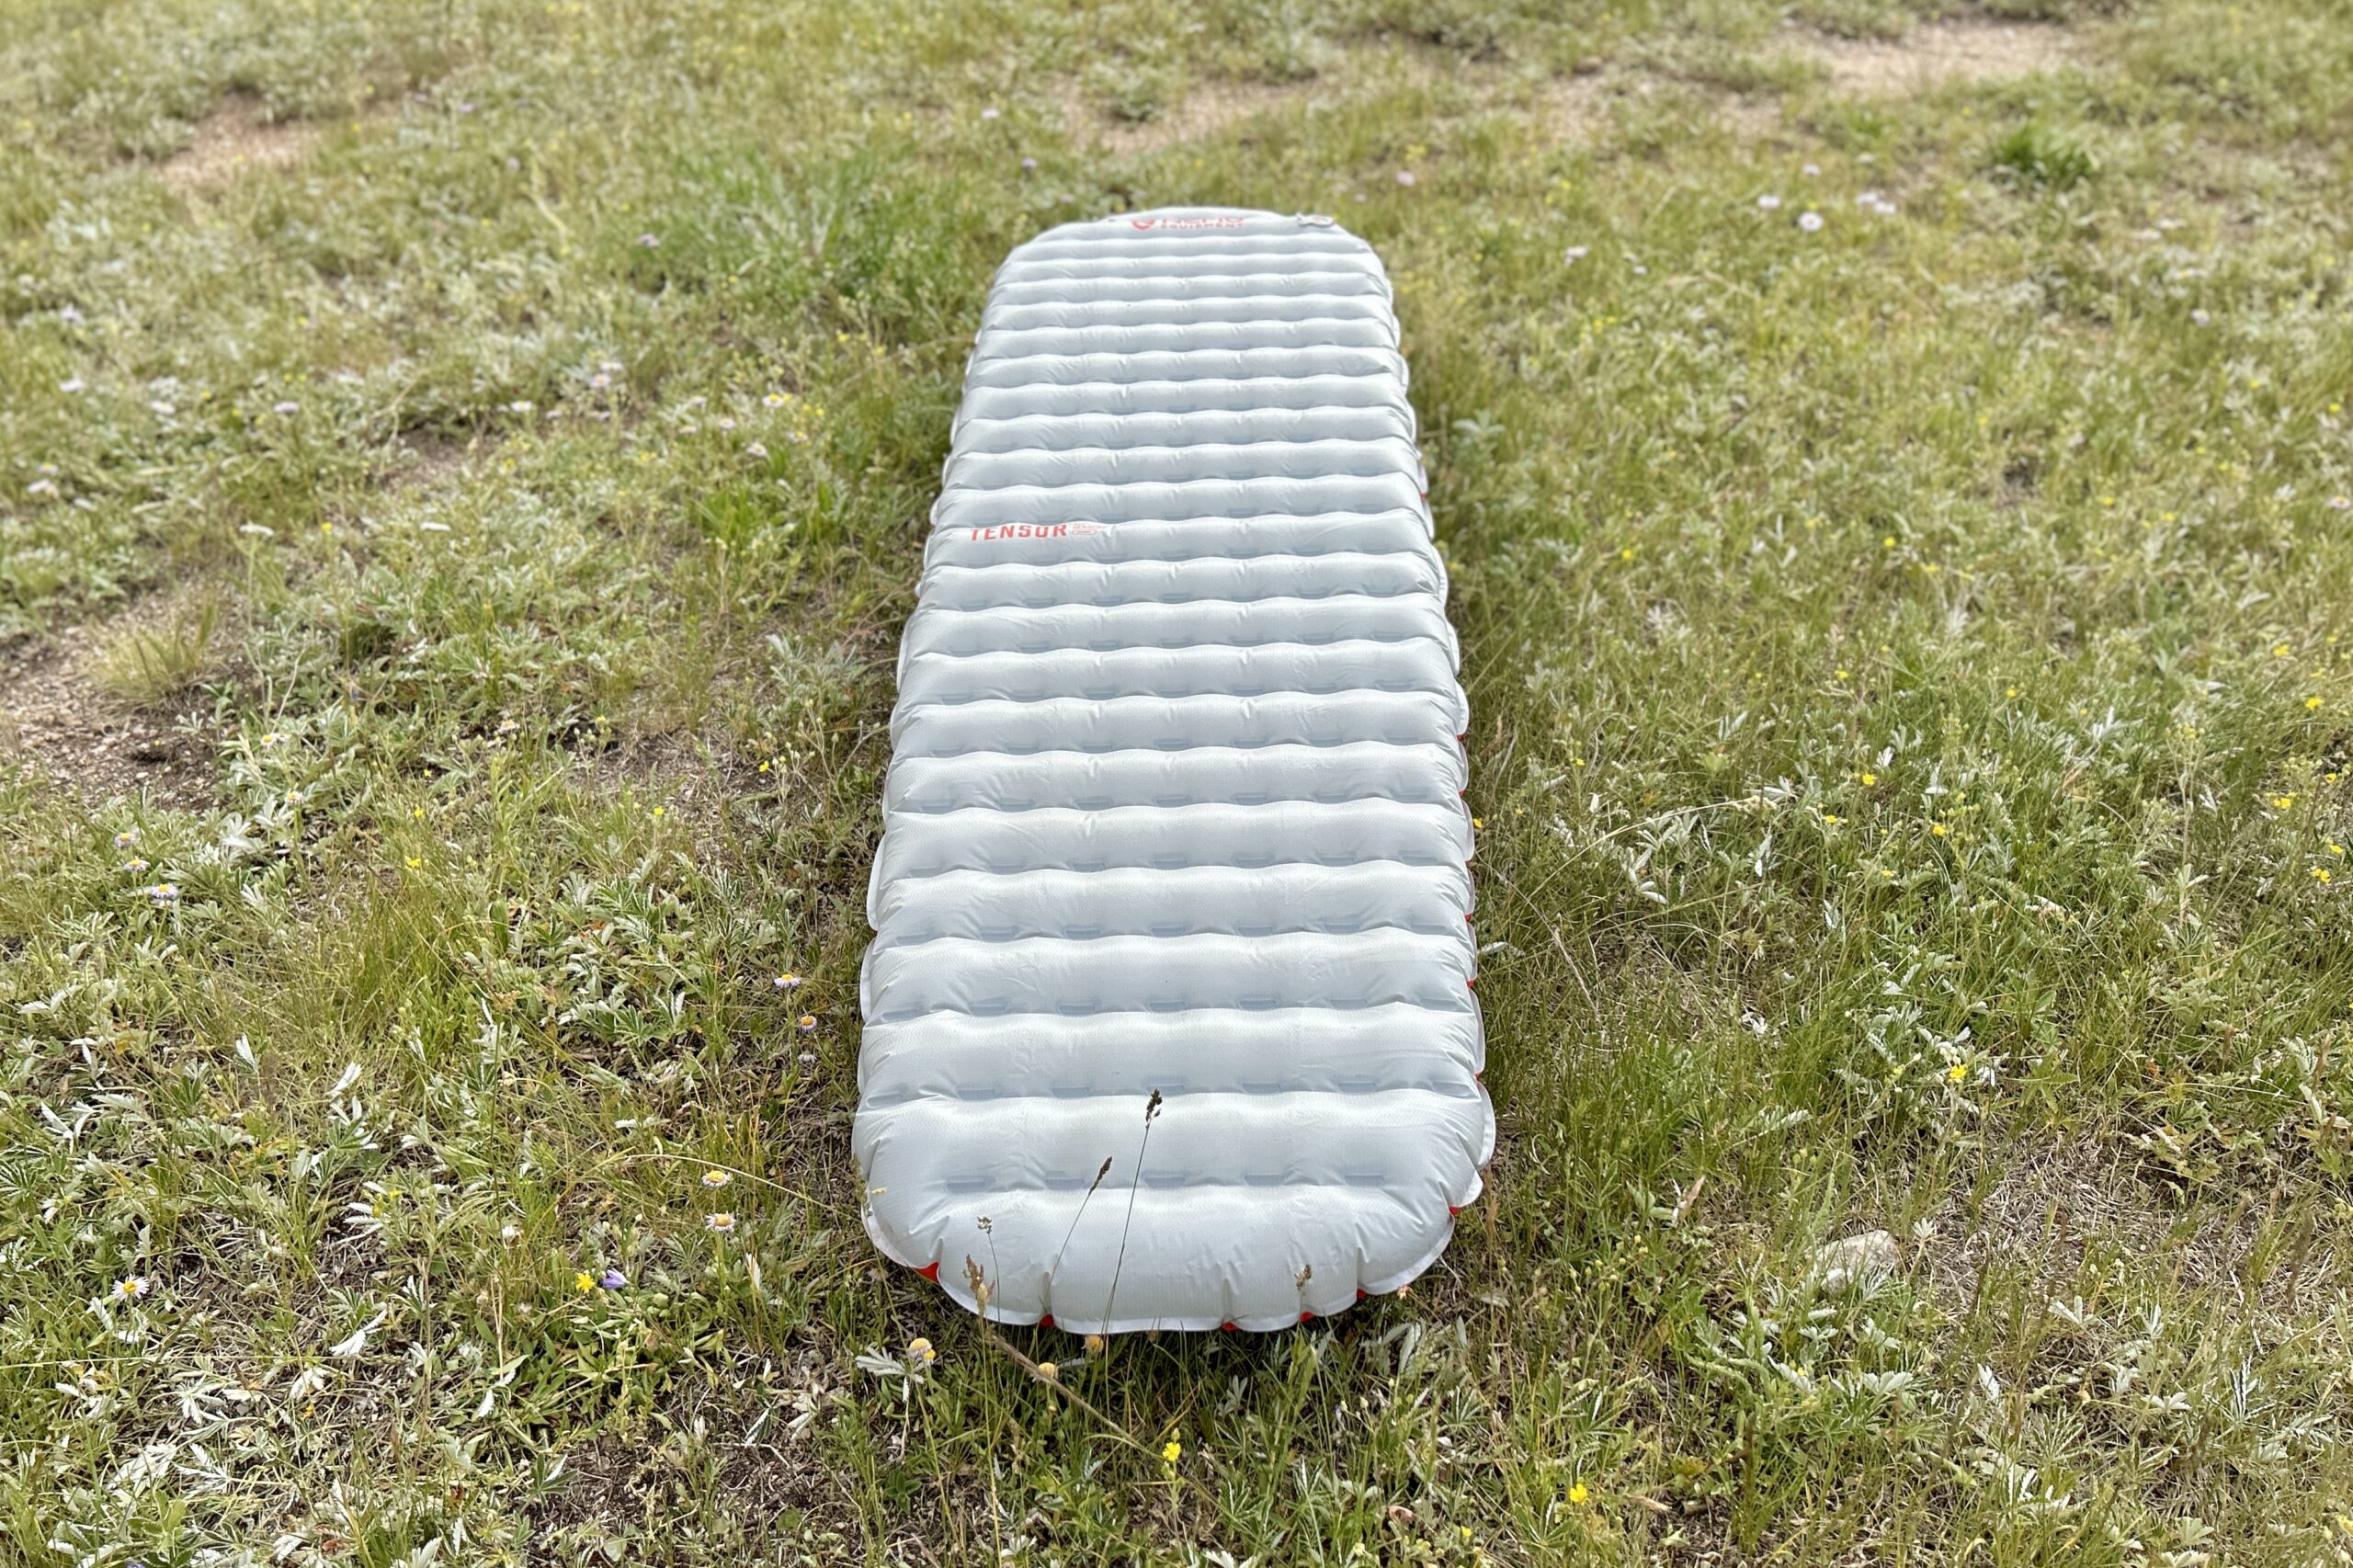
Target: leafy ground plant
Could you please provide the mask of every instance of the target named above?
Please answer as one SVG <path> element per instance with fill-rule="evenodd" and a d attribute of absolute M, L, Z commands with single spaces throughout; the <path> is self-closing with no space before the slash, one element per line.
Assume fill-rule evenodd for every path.
<path fill-rule="evenodd" d="M 0 789 L 0 1556 L 28 1564 L 1720 1562 L 2319 1563 L 2353 1551 L 2347 1376 L 2353 1151 L 2353 312 L 2347 262 L 2353 21 L 2341 6 L 2168 0 L 1931 14 L 1897 0 L 1693 6 L 1453 0 L 1039 5 L 16 0 L 0 38 L 0 730 L 16 748 Z M 1006 248 L 1056 221 L 1174 201 L 1334 211 L 1392 269 L 1466 660 L 1497 1166 L 1441 1266 L 1408 1290 L 1290 1335 L 1079 1340 L 985 1328 L 867 1248 L 847 1153 L 858 1041 L 854 995 L 895 648 L 979 300 Z M 120 712 L 165 700 L 199 783 L 144 789 Z"/>

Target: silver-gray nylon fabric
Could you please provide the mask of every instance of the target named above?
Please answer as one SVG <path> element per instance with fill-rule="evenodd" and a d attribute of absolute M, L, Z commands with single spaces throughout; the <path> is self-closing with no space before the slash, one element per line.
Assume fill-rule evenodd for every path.
<path fill-rule="evenodd" d="M 1062 225 L 1015 249 L 997 275 L 983 316 L 900 661 L 881 843 L 870 883 L 856 1151 L 876 1245 L 938 1283 L 992 1318 L 1091 1332 L 1284 1326 L 1409 1281 L 1441 1253 L 1494 1146 L 1474 979 L 1462 696 L 1387 278 L 1371 248 L 1324 219 L 1197 208 Z"/>

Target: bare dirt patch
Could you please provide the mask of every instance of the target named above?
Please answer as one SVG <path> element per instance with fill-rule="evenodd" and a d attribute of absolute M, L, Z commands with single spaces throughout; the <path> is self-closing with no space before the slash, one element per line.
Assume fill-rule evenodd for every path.
<path fill-rule="evenodd" d="M 1595 139 L 1607 129 L 1610 94 L 1601 76 L 1590 74 L 1573 76 L 1553 84 L 1541 97 L 1541 110 L 1547 129 L 1555 141 L 1582 142 Z"/>
<path fill-rule="evenodd" d="M 530 1508 L 547 1545 L 601 1546 L 618 1523 L 666 1516 L 697 1504 L 697 1476 L 707 1465 L 714 1498 L 723 1499 L 725 1515 L 737 1521 L 777 1520 L 807 1546 L 835 1549 L 859 1533 L 856 1503 L 846 1479 L 823 1461 L 809 1426 L 835 1422 L 854 1399 L 841 1381 L 845 1358 L 837 1347 L 811 1332 L 777 1358 L 741 1353 L 708 1363 L 681 1365 L 667 1376 L 650 1418 L 567 1449 L 567 1483 Z M 904 1437 L 893 1432 L 885 1438 L 894 1460 L 903 1457 Z"/>
<path fill-rule="evenodd" d="M 1125 154 L 1148 153 L 1212 138 L 1261 114 L 1309 106 L 1351 102 L 1380 91 L 1428 89 L 1444 83 L 1462 86 L 1476 104 L 1497 98 L 1510 75 L 1494 65 L 1468 62 L 1440 49 L 1364 43 L 1339 48 L 1313 76 L 1279 83 L 1253 80 L 1198 80 L 1189 84 L 1160 113 L 1142 120 L 1128 120 L 1105 110 L 1074 77 L 1061 79 L 1048 92 L 1074 143 Z"/>
<path fill-rule="evenodd" d="M 1312 100 L 1322 83 L 1305 82 L 1281 85 L 1250 82 L 1210 82 L 1197 84 L 1160 114 L 1141 121 L 1123 119 L 1098 109 L 1074 82 L 1060 85 L 1053 96 L 1074 142 L 1125 155 L 1150 153 L 1215 135 L 1258 114 Z"/>
<path fill-rule="evenodd" d="M 461 473 L 483 449 L 482 441 L 464 442 L 427 429 L 404 433 L 394 445 L 384 482 L 399 488 L 436 488 Z"/>
<path fill-rule="evenodd" d="M 2135 1169 L 2129 1154 L 2101 1138 L 2085 1136 L 2025 1154 L 2001 1175 L 1972 1218 L 1959 1194 L 1936 1216 L 1935 1233 L 1921 1251 L 1920 1267 L 1929 1291 L 1956 1317 L 1964 1313 L 1988 1267 L 2000 1263 L 2018 1267 L 2047 1292 L 2061 1295 L 2089 1258 L 2101 1254 L 2163 1261 L 2179 1283 L 2193 1289 L 2237 1293 L 2252 1307 L 2282 1312 L 2323 1285 L 2336 1263 L 2331 1247 L 2321 1244 L 2265 1271 L 2252 1288 L 2245 1277 L 2264 1218 L 2252 1203 L 2229 1211 L 2211 1206 L 2177 1208 Z"/>
<path fill-rule="evenodd" d="M 1145 153 L 1211 139 L 1260 114 L 1347 97 L 1376 77 L 1384 60 L 1392 80 L 1420 86 L 1446 79 L 1468 88 L 1473 107 L 1493 107 L 1532 85 L 1502 70 L 1411 50 L 1388 55 L 1353 51 L 1313 79 L 1286 83 L 1214 81 L 1194 83 L 1152 119 L 1131 122 L 1105 112 L 1073 78 L 1059 82 L 1050 93 L 1074 143 L 1123 155 Z M 1863 99 L 1896 97 L 1948 85 L 2008 82 L 2081 62 L 2084 57 L 2077 36 L 2055 24 L 1973 17 L 1923 23 L 1893 40 L 1847 39 L 1803 29 L 1789 32 L 1765 51 L 1769 62 L 1819 75 L 1834 96 Z M 1555 141 L 1590 142 L 1607 134 L 1614 102 L 1643 100 L 1673 80 L 1652 70 L 1608 65 L 1598 59 L 1582 63 L 1575 74 L 1535 84 L 1529 105 Z M 1714 116 L 1741 140 L 1760 140 L 1782 129 L 1779 97 L 1768 92 L 1711 94 Z"/>
<path fill-rule="evenodd" d="M 199 806 L 211 796 L 212 774 L 209 749 L 186 727 L 202 708 L 200 699 L 190 695 L 154 710 L 135 709 L 100 688 L 94 673 L 105 649 L 125 634 L 167 624 L 180 608 L 168 594 L 156 594 L 99 621 L 67 628 L 45 644 L 25 642 L 0 653 L 0 760 L 30 765 L 93 801 L 145 793 L 164 803 L 180 807 Z"/>
<path fill-rule="evenodd" d="M 315 123 L 268 120 L 258 102 L 242 97 L 228 99 L 196 125 L 188 144 L 161 165 L 159 173 L 166 187 L 182 197 L 210 194 L 252 170 L 288 167 L 306 157 L 324 133 Z"/>
<path fill-rule="evenodd" d="M 1974 19 L 1924 23 L 1898 40 L 1842 39 L 1809 30 L 1792 30 L 1765 49 L 1763 66 L 1768 78 L 1815 77 L 1836 97 L 1870 100 L 1923 93 L 1945 85 L 2011 81 L 2082 60 L 2077 38 L 2056 25 Z M 1782 92 L 1763 86 L 1737 89 L 1655 65 L 1611 67 L 1553 80 L 1540 90 L 1536 102 L 1547 131 L 1556 142 L 1585 142 L 1604 139 L 1620 109 L 1653 113 L 1661 89 L 1682 85 L 1683 100 L 1696 116 L 1711 119 L 1740 142 L 1756 142 L 1780 137 L 1790 129 Z"/>
<path fill-rule="evenodd" d="M 1577 74 L 1546 83 L 1535 94 L 1532 109 L 1551 142 L 1567 144 L 1600 143 L 1608 141 L 1620 116 L 1654 119 L 1668 112 L 1687 113 L 1694 123 L 1711 119 L 1743 141 L 1761 140 L 1781 129 L 1779 101 L 1768 95 L 1743 95 L 1684 82 L 1646 70 L 1616 70 L 1604 73 Z"/>
<path fill-rule="evenodd" d="M 2079 58 L 2076 38 L 2057 25 L 1975 19 L 1923 23 L 1898 39 L 1884 40 L 1808 35 L 1786 51 L 1826 73 L 1828 88 L 1840 97 L 1894 97 L 1949 85 L 2011 81 L 2065 65 Z"/>

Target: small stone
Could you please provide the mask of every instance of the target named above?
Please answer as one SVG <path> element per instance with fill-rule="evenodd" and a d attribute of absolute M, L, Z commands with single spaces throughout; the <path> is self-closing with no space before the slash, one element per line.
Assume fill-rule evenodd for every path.
<path fill-rule="evenodd" d="M 1825 1290 L 1836 1291 L 1858 1280 L 1883 1278 L 1897 1271 L 1902 1262 L 1897 1241 L 1885 1230 L 1875 1230 L 1835 1240 L 1815 1249 L 1812 1272 Z"/>

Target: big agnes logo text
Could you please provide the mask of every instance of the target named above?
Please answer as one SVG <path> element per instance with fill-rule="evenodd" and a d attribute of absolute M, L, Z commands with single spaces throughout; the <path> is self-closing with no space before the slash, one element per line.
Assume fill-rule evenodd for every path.
<path fill-rule="evenodd" d="M 993 542 L 1085 537 L 1102 532 L 1102 525 L 1086 520 L 1046 524 L 1019 523 L 970 528 L 967 540 L 976 542 Z"/>
<path fill-rule="evenodd" d="M 1222 215 L 1186 217 L 1138 218 L 1128 221 L 1132 228 L 1142 231 L 1157 228 L 1174 230 L 1238 229 L 1244 227 L 1246 220 L 1238 216 Z"/>

